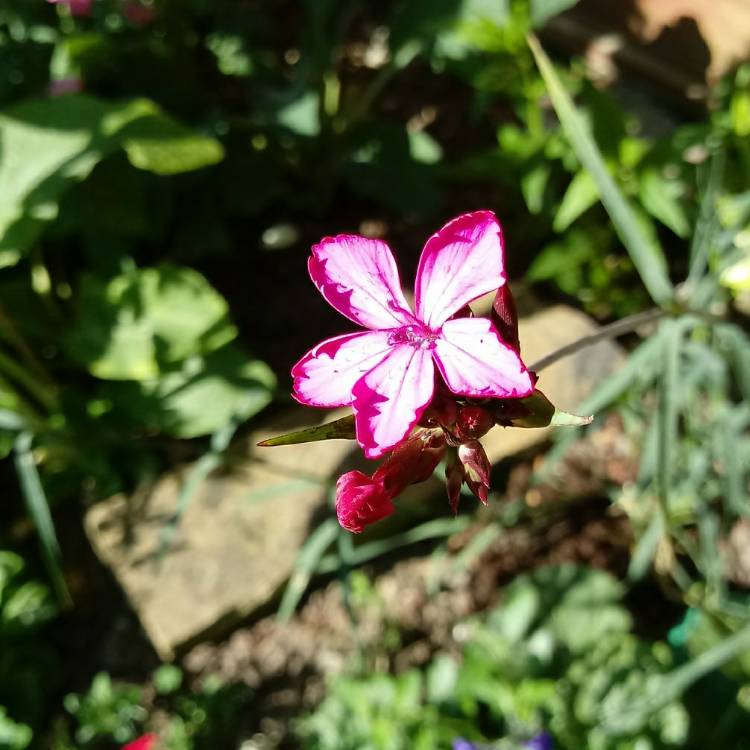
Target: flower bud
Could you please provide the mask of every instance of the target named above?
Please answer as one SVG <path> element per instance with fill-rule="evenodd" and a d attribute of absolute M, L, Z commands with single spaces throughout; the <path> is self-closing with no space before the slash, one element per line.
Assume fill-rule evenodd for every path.
<path fill-rule="evenodd" d="M 351 471 L 344 474 L 338 479 L 336 487 L 336 509 L 338 520 L 342 527 L 354 533 L 361 533 L 366 526 L 389 516 L 395 509 L 392 502 L 393 494 L 386 490 L 381 480 L 369 477 L 359 471 Z"/>
<path fill-rule="evenodd" d="M 471 440 L 475 440 L 486 434 L 494 425 L 494 420 L 491 414 L 483 407 L 474 405 L 468 405 L 460 408 L 457 417 L 454 430 L 455 435 L 461 443 Z"/>
<path fill-rule="evenodd" d="M 487 503 L 491 465 L 482 445 L 476 440 L 464 442 L 458 449 L 458 456 L 465 474 L 465 481 L 473 493 L 483 504 Z"/>

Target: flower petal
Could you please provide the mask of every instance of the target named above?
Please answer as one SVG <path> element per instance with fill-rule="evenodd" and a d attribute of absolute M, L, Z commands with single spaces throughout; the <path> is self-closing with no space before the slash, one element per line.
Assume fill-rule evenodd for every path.
<path fill-rule="evenodd" d="M 361 326 L 373 329 L 397 328 L 415 321 L 402 292 L 397 266 L 388 245 L 382 241 L 353 235 L 339 235 L 325 238 L 318 244 L 313 246 L 308 265 L 310 276 L 322 295 L 335 309 Z"/>
<path fill-rule="evenodd" d="M 431 328 L 437 328 L 465 305 L 478 297 L 503 285 L 506 280 L 504 265 L 504 248 L 501 229 L 494 214 L 490 211 L 479 211 L 458 216 L 428 239 L 423 250 L 416 275 L 415 294 L 417 316 Z"/>
<path fill-rule="evenodd" d="M 301 358 L 294 366 L 291 372 L 294 379 L 293 388 L 293 396 L 303 404 L 322 407 L 344 406 L 351 403 L 354 384 L 385 357 L 392 348 L 388 341 L 388 332 L 373 331 L 342 335 L 323 341 Z"/>
<path fill-rule="evenodd" d="M 501 340 L 491 322 L 485 318 L 459 318 L 445 322 L 440 337 L 436 340 L 434 354 L 438 368 L 450 390 L 457 394 L 470 396 L 509 398 L 528 396 L 533 390 L 532 378 L 519 356 L 512 348 Z"/>
<path fill-rule="evenodd" d="M 378 458 L 406 438 L 431 400 L 434 389 L 434 369 L 430 349 L 407 345 L 400 345 L 393 348 L 386 358 L 373 368 L 354 386 L 352 406 L 355 414 L 357 439 L 367 458 Z"/>

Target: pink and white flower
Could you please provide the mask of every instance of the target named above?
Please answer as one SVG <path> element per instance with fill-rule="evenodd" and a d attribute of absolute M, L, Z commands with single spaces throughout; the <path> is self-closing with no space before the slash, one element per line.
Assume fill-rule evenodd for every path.
<path fill-rule="evenodd" d="M 405 440 L 434 397 L 436 369 L 453 395 L 481 398 L 522 398 L 533 392 L 533 379 L 514 347 L 503 340 L 489 318 L 453 317 L 475 298 L 504 286 L 506 282 L 502 231 L 492 211 L 479 211 L 456 217 L 427 240 L 416 273 L 414 313 L 404 297 L 394 256 L 384 241 L 352 235 L 329 236 L 313 247 L 308 266 L 311 278 L 325 299 L 338 311 L 367 330 L 333 337 L 317 345 L 293 367 L 294 395 L 301 403 L 326 408 L 351 405 L 355 414 L 356 436 L 368 459 L 380 457 Z"/>

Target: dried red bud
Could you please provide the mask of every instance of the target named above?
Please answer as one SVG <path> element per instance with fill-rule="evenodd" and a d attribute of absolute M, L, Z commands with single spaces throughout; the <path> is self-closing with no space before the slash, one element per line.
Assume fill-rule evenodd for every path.
<path fill-rule="evenodd" d="M 442 430 L 432 429 L 416 430 L 404 443 L 396 448 L 373 474 L 373 479 L 380 481 L 383 485 L 394 497 L 402 492 L 409 485 L 427 480 L 432 474 L 442 458 L 446 447 L 445 437 Z"/>
<path fill-rule="evenodd" d="M 473 440 L 462 444 L 458 449 L 458 456 L 464 470 L 466 483 L 474 494 L 483 504 L 487 503 L 491 465 L 483 447 L 478 441 Z"/>
<path fill-rule="evenodd" d="M 503 341 L 513 348 L 516 352 L 520 354 L 520 345 L 518 329 L 518 315 L 514 299 L 512 293 L 507 283 L 498 289 L 493 305 L 491 315 L 491 319 L 498 331 Z"/>
<path fill-rule="evenodd" d="M 460 496 L 460 492 L 465 476 L 464 468 L 459 459 L 457 450 L 454 448 L 447 448 L 445 471 L 446 485 L 450 507 L 454 515 L 457 513 Z"/>
<path fill-rule="evenodd" d="M 475 440 L 486 434 L 495 424 L 493 417 L 486 409 L 480 406 L 472 405 L 467 405 L 459 409 L 454 429 L 454 433 L 461 443 L 470 440 Z"/>

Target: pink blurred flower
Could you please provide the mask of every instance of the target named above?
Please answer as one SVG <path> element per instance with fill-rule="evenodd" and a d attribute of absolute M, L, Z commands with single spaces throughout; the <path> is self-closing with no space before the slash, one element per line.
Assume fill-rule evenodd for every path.
<path fill-rule="evenodd" d="M 77 77 L 69 77 L 51 81 L 48 86 L 47 91 L 48 95 L 53 97 L 80 92 L 84 90 L 84 83 L 82 79 Z"/>
<path fill-rule="evenodd" d="M 329 236 L 313 247 L 308 266 L 311 278 L 325 299 L 337 310 L 368 331 L 342 335 L 324 341 L 307 353 L 292 369 L 295 398 L 304 404 L 322 407 L 352 405 L 355 415 L 356 437 L 368 458 L 380 457 L 404 441 L 432 401 L 435 391 L 436 368 L 452 395 L 486 398 L 521 398 L 533 392 L 532 378 L 513 346 L 503 341 L 493 323 L 487 318 L 457 317 L 473 299 L 505 285 L 504 250 L 500 227 L 492 211 L 479 211 L 456 217 L 428 239 L 422 252 L 415 282 L 415 313 L 411 309 L 402 292 L 397 266 L 389 248 L 383 241 L 352 235 Z"/>
<path fill-rule="evenodd" d="M 133 741 L 122 747 L 122 750 L 152 750 L 159 739 L 155 733 L 147 733 Z"/>
<path fill-rule="evenodd" d="M 133 24 L 142 28 L 155 20 L 156 14 L 153 8 L 143 5 L 135 0 L 131 0 L 125 4 L 124 12 L 124 16 Z"/>
<path fill-rule="evenodd" d="M 93 0 L 46 0 L 51 3 L 59 3 L 68 6 L 71 14 L 74 17 L 89 17 L 91 14 Z"/>

